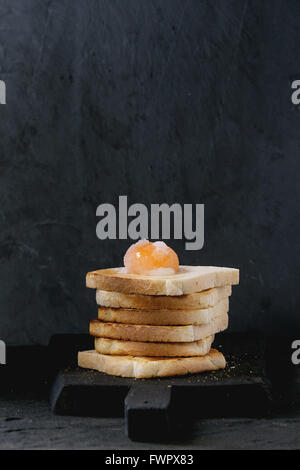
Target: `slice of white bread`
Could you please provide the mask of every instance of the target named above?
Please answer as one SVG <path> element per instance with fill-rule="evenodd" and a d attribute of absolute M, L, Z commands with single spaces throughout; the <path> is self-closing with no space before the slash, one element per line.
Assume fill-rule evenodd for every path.
<path fill-rule="evenodd" d="M 217 317 L 208 324 L 198 325 L 174 326 L 162 326 L 140 325 L 135 325 L 118 323 L 102 322 L 96 320 L 90 321 L 90 333 L 92 336 L 133 341 L 152 342 L 185 342 L 196 341 L 224 330 L 228 327 L 228 315 L 224 314 Z"/>
<path fill-rule="evenodd" d="M 212 288 L 239 283 L 239 270 L 233 268 L 206 266 L 180 266 L 178 273 L 168 276 L 146 276 L 126 273 L 123 268 L 112 268 L 99 270 L 87 273 L 86 280 L 86 287 L 109 291 L 149 295 L 163 295 L 176 296 L 198 292 Z"/>
<path fill-rule="evenodd" d="M 138 342 L 121 340 L 117 340 L 105 338 L 95 338 L 95 350 L 100 353 L 104 354 L 119 355 L 121 356 L 126 355 L 143 357 L 146 356 L 169 357 L 202 356 L 209 353 L 212 343 L 214 340 L 214 335 L 213 335 L 198 341 L 183 343 L 165 343 L 143 342 Z"/>
<path fill-rule="evenodd" d="M 177 309 L 181 310 L 188 309 L 195 309 L 211 307 L 217 304 L 221 300 L 231 295 L 232 289 L 230 285 L 214 288 L 195 293 L 178 296 L 151 296 L 135 294 L 127 294 L 116 292 L 112 292 L 101 290 L 96 290 L 96 300 L 97 304 L 106 307 L 116 308 L 161 310 L 164 309 Z"/>
<path fill-rule="evenodd" d="M 92 369 L 111 375 L 135 378 L 142 378 L 161 377 L 192 374 L 208 371 L 213 371 L 225 368 L 226 364 L 224 356 L 218 350 L 211 349 L 209 353 L 205 356 L 178 358 L 137 357 L 127 356 L 117 356 L 101 354 L 93 350 L 89 351 L 83 351 L 78 353 L 78 365 L 83 368 Z"/>
<path fill-rule="evenodd" d="M 213 307 L 194 310 L 148 310 L 115 308 L 102 307 L 98 309 L 98 319 L 107 322 L 114 322 L 127 324 L 146 325 L 198 325 L 208 323 L 218 316 L 227 313 L 229 308 L 229 301 L 227 297 Z"/>

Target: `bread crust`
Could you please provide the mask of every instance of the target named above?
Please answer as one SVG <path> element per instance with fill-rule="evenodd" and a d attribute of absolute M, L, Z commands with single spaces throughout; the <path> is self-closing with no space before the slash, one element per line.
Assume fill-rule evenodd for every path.
<path fill-rule="evenodd" d="M 218 316 L 227 313 L 229 308 L 229 302 L 227 297 L 213 307 L 194 310 L 152 310 L 130 309 L 102 307 L 98 308 L 98 319 L 107 322 L 114 322 L 128 324 L 151 325 L 198 325 L 208 323 Z"/>
<path fill-rule="evenodd" d="M 200 373 L 206 371 L 211 371 L 225 368 L 226 364 L 224 356 L 218 350 L 211 349 L 208 355 L 203 356 L 179 358 L 168 358 L 120 356 L 107 355 L 98 353 L 94 350 L 90 351 L 82 351 L 78 353 L 78 363 L 79 367 L 96 370 L 111 375 L 135 378 L 143 378 L 162 377 Z"/>
<path fill-rule="evenodd" d="M 100 353 L 104 354 L 117 355 L 123 356 L 124 355 L 143 357 L 148 356 L 181 357 L 202 356 L 208 354 L 214 339 L 214 334 L 198 341 L 183 343 L 160 343 L 119 340 L 104 338 L 95 338 L 95 350 Z"/>
<path fill-rule="evenodd" d="M 179 266 L 179 272 L 171 276 L 145 276 L 125 273 L 123 268 L 111 268 L 94 271 L 87 273 L 86 280 L 86 287 L 109 291 L 149 295 L 157 295 L 178 296 L 198 292 L 212 288 L 228 285 L 238 284 L 239 280 L 239 270 L 234 268 L 206 266 Z"/>
<path fill-rule="evenodd" d="M 165 309 L 172 310 L 176 310 L 208 308 L 214 306 L 225 298 L 231 295 L 232 289 L 230 285 L 219 287 L 205 290 L 201 292 L 194 293 L 177 296 L 150 296 L 138 294 L 127 294 L 119 292 L 112 292 L 96 289 L 96 303 L 104 307 L 118 308 L 154 310 L 161 310 Z"/>
<path fill-rule="evenodd" d="M 90 333 L 92 336 L 133 341 L 152 342 L 186 342 L 197 341 L 226 329 L 228 325 L 228 315 L 224 314 L 217 317 L 208 324 L 198 325 L 171 326 L 136 325 L 117 323 L 103 322 L 96 320 L 90 321 Z"/>

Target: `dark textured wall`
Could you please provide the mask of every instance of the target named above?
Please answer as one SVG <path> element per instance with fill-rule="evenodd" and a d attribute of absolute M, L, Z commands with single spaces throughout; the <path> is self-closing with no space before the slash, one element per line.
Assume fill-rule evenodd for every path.
<path fill-rule="evenodd" d="M 96 236 L 96 207 L 103 202 L 117 203 L 118 195 L 128 195 L 130 203 L 205 203 L 205 245 L 202 251 L 184 252 L 184 242 L 170 243 L 180 251 L 182 263 L 234 266 L 241 268 L 241 284 L 234 289 L 231 303 L 230 326 L 231 330 L 299 331 L 299 184 L 300 114 L 291 101 L 291 81 L 300 77 L 300 3 L 292 0 L 183 0 L 0 0 L 0 78 L 7 84 L 7 105 L 0 105 L 0 197 L 0 281 L 0 338 L 10 343 L 45 343 L 53 333 L 88 331 L 88 321 L 96 315 L 94 293 L 85 289 L 85 274 L 88 270 L 119 264 L 128 241 L 99 241 Z"/>

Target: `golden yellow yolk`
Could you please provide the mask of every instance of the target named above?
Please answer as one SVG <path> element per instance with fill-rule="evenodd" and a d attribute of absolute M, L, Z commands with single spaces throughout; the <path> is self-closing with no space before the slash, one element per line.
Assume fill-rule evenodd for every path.
<path fill-rule="evenodd" d="M 165 274 L 167 275 L 174 274 L 178 271 L 179 265 L 179 260 L 177 255 L 174 250 L 169 247 L 163 242 L 156 242 L 152 243 L 147 240 L 141 240 L 129 247 L 124 258 L 124 265 L 126 269 L 126 272 L 134 274 L 149 274 L 153 275 L 158 274 Z"/>

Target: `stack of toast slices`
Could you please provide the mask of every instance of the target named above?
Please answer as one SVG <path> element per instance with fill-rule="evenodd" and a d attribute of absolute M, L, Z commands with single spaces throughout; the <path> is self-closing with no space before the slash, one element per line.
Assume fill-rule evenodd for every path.
<path fill-rule="evenodd" d="M 97 370 L 112 375 L 139 378 L 161 377 L 190 374 L 221 369 L 225 367 L 226 362 L 222 353 L 211 347 L 216 333 L 226 330 L 228 323 L 229 299 L 233 286 L 239 283 L 239 269 L 205 266 L 181 266 L 176 274 L 169 276 L 146 276 L 126 273 L 123 268 L 113 268 L 88 272 L 86 280 L 87 287 L 96 289 L 96 301 L 98 305 L 98 318 L 90 322 L 90 333 L 95 339 L 95 349 L 90 351 L 82 351 L 78 353 L 78 363 L 80 367 Z"/>

